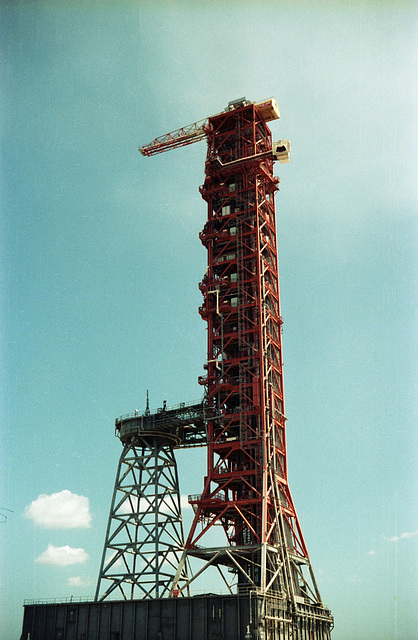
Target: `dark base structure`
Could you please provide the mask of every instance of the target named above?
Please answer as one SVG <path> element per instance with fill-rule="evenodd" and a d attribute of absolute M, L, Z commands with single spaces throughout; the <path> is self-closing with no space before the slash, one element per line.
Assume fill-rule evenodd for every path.
<path fill-rule="evenodd" d="M 322 607 L 323 620 L 314 607 L 301 605 L 296 618 L 283 607 L 284 602 L 278 598 L 263 598 L 255 593 L 247 595 L 206 595 L 184 598 L 91 602 L 72 602 L 45 604 L 25 604 L 23 627 L 21 640 L 291 640 L 328 640 L 330 636 L 330 612 Z"/>

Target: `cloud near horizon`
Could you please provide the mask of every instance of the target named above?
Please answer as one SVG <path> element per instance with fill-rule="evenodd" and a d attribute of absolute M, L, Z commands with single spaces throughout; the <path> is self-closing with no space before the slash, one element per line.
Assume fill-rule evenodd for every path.
<path fill-rule="evenodd" d="M 61 547 L 57 547 L 51 544 L 49 544 L 46 550 L 35 559 L 37 563 L 63 567 L 75 564 L 80 564 L 85 562 L 90 558 L 83 548 L 72 548 L 67 545 Z"/>
<path fill-rule="evenodd" d="M 404 532 L 399 535 L 396 535 L 389 538 L 389 542 L 397 542 L 402 539 L 408 539 L 414 537 L 418 535 L 418 531 L 413 531 L 415 532 Z"/>
<path fill-rule="evenodd" d="M 62 491 L 50 495 L 42 494 L 28 506 L 25 508 L 24 515 L 25 517 L 33 520 L 35 524 L 47 529 L 58 529 L 87 528 L 91 528 L 91 517 L 89 503 L 89 499 L 84 496 L 77 495 L 66 489 Z"/>
<path fill-rule="evenodd" d="M 418 536 L 418 530 L 412 532 L 406 531 L 398 535 L 393 535 L 395 536 L 388 537 L 384 534 L 382 534 L 381 539 L 381 543 L 397 543 L 403 540 L 410 539 Z M 367 556 L 376 556 L 376 549 L 372 549 L 367 552 Z"/>
<path fill-rule="evenodd" d="M 68 582 L 68 586 L 75 587 L 84 587 L 91 586 L 93 581 L 89 578 L 85 579 L 80 576 L 75 576 L 73 577 L 69 577 Z"/>
<path fill-rule="evenodd" d="M 192 509 L 192 507 L 188 501 L 188 495 L 181 495 L 180 498 L 180 502 L 182 510 L 188 509 Z"/>
<path fill-rule="evenodd" d="M 141 498 L 139 502 L 139 510 L 138 507 L 138 497 L 132 497 L 131 500 L 126 500 L 120 508 L 120 514 L 128 514 L 138 509 L 139 513 L 153 513 L 154 505 L 154 496 L 149 495 L 145 498 Z M 180 495 L 180 507 L 182 511 L 192 508 L 188 501 L 188 495 Z M 160 513 L 172 513 L 176 503 L 168 503 L 160 507 Z"/>

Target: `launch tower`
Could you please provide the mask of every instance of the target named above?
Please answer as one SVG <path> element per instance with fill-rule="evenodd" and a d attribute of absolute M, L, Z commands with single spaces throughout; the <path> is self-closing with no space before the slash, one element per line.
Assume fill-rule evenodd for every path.
<path fill-rule="evenodd" d="M 124 446 L 118 468 L 94 602 L 60 605 L 26 605 L 23 629 L 34 640 L 55 637 L 70 640 L 81 637 L 114 640 L 124 637 L 146 640 L 329 640 L 333 624 L 332 614 L 322 601 L 288 483 L 285 409 L 283 387 L 282 334 L 275 213 L 275 196 L 280 180 L 273 174 L 274 162 L 289 162 L 290 142 L 285 140 L 274 141 L 267 123 L 280 117 L 275 99 L 254 103 L 242 99 L 230 103 L 223 112 L 155 139 L 139 151 L 146 157 L 206 138 L 208 144 L 204 183 L 200 190 L 207 207 L 207 220 L 199 237 L 207 251 L 207 269 L 199 286 L 204 299 L 198 312 L 207 324 L 207 357 L 204 375 L 198 378 L 204 392 L 202 401 L 160 409 L 125 415 L 116 420 L 116 433 Z M 195 513 L 189 533 L 184 539 L 175 449 L 198 446 L 207 447 L 207 467 L 201 493 L 188 497 Z M 229 594 L 192 595 L 196 578 L 217 569 Z M 223 531 L 223 543 L 214 545 L 213 527 Z"/>
<path fill-rule="evenodd" d="M 231 583 L 240 595 L 257 597 L 254 625 L 270 638 L 290 638 L 295 627 L 309 629 L 312 638 L 329 638 L 332 620 L 329 610 L 323 605 L 289 487 L 286 446 L 286 423 L 283 387 L 282 322 L 280 307 L 275 211 L 275 195 L 280 181 L 273 173 L 274 161 L 289 162 L 290 143 L 285 140 L 273 141 L 267 122 L 279 118 L 279 111 L 274 98 L 257 104 L 241 99 L 229 104 L 224 112 L 156 139 L 140 150 L 145 157 L 206 138 L 208 144 L 204 183 L 200 191 L 207 205 L 207 221 L 199 237 L 207 250 L 207 270 L 199 286 L 204 300 L 198 312 L 207 324 L 208 334 L 206 372 L 199 380 L 205 392 L 201 406 L 193 405 L 190 415 L 184 416 L 185 404 L 168 412 L 165 407 L 156 414 L 143 414 L 141 428 L 137 416 L 128 416 L 116 423 L 126 451 L 134 452 L 140 440 L 145 448 L 135 462 L 140 468 L 147 445 L 154 453 L 164 442 L 173 466 L 173 448 L 205 443 L 207 450 L 207 470 L 201 494 L 188 496 L 195 514 L 186 542 L 181 541 L 181 522 L 175 546 L 170 548 L 171 570 L 180 555 L 176 570 L 165 574 L 162 596 L 186 596 L 195 578 L 187 570 L 189 558 L 198 558 L 203 562 L 197 576 L 210 567 L 217 567 L 228 587 Z M 114 556 L 125 560 L 122 578 L 113 579 L 112 587 L 120 587 L 124 581 L 141 588 L 151 564 L 138 563 L 136 571 L 129 572 L 125 558 L 141 552 L 140 537 L 149 538 L 149 528 L 137 535 L 142 526 L 140 510 L 136 507 L 121 516 L 111 512 L 111 518 L 119 518 L 118 534 L 125 535 L 125 541 Z M 215 525 L 222 527 L 226 538 L 223 546 L 203 546 Z M 143 486 L 138 482 L 131 485 L 136 506 L 143 501 Z M 158 555 L 153 547 L 155 566 L 150 570 L 158 584 Z M 145 597 L 158 597 L 159 591 L 155 585 L 146 590 Z M 156 524 L 159 510 L 155 502 L 148 502 Z M 136 534 L 126 534 L 125 527 L 133 521 Z M 158 445 L 156 440 L 155 421 L 160 422 Z M 104 545 L 114 550 L 112 535 Z M 101 579 L 109 577 L 102 565 Z M 154 481 L 158 484 L 158 472 L 153 472 Z M 173 485 L 172 491 L 178 496 L 178 488 Z M 161 471 L 161 461 L 155 465 Z"/>

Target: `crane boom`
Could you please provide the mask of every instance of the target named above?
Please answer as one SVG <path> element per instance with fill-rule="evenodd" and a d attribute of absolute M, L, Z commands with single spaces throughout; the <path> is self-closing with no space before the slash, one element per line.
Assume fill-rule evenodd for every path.
<path fill-rule="evenodd" d="M 201 140 L 206 137 L 205 125 L 208 123 L 208 119 L 204 119 L 190 125 L 183 127 L 159 137 L 156 138 L 148 144 L 139 148 L 142 155 L 147 156 L 155 155 L 172 149 L 188 145 Z"/>
<path fill-rule="evenodd" d="M 188 145 L 201 140 L 207 137 L 208 131 L 209 117 L 156 138 L 150 143 L 139 148 L 140 153 L 145 156 L 155 155 L 169 150 Z M 280 115 L 276 100 L 273 97 L 266 100 L 253 103 L 254 104 L 266 122 L 271 120 L 278 119 Z M 229 102 L 226 112 L 244 105 L 253 104 L 244 98 Z"/>

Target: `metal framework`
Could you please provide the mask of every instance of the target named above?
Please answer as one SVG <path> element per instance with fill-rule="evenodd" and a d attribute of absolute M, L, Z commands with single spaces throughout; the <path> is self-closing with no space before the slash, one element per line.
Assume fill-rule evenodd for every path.
<path fill-rule="evenodd" d="M 212 565 L 235 572 L 239 592 L 257 592 L 266 595 L 265 606 L 275 598 L 282 603 L 281 608 L 300 617 L 304 608 L 319 621 L 328 620 L 322 638 L 329 637 L 331 618 L 328 610 L 324 609 L 311 566 L 309 556 L 288 484 L 286 444 L 286 424 L 283 389 L 282 346 L 282 320 L 280 310 L 274 198 L 280 180 L 273 175 L 273 154 L 271 132 L 256 105 L 244 102 L 233 109 L 208 119 L 208 148 L 202 196 L 207 203 L 207 222 L 199 237 L 208 251 L 208 266 L 200 287 L 204 301 L 199 311 L 208 326 L 208 348 L 206 374 L 198 380 L 205 390 L 208 443 L 207 452 L 207 473 L 202 494 L 188 498 L 195 510 L 195 517 L 186 542 L 183 562 L 190 556 L 201 558 L 205 563 L 203 569 Z M 202 548 L 202 544 L 214 525 L 222 525 L 226 538 L 226 547 Z M 183 566 L 181 562 L 172 587 L 177 589 Z M 278 627 L 273 619 L 267 626 L 273 634 Z M 296 621 L 293 616 L 287 620 L 289 630 Z"/>
<path fill-rule="evenodd" d="M 185 127 L 180 128 L 174 131 L 154 139 L 151 144 L 138 148 L 142 155 L 149 156 L 158 154 L 168 150 L 188 145 L 201 140 L 205 138 L 206 134 L 205 126 L 208 120 L 201 120 Z"/>
<path fill-rule="evenodd" d="M 188 596 L 190 583 L 210 567 L 217 568 L 231 592 L 234 584 L 238 595 L 249 598 L 250 623 L 248 632 L 274 640 L 290 640 L 300 636 L 315 640 L 329 640 L 333 622 L 329 609 L 323 605 L 288 483 L 285 410 L 283 388 L 282 334 L 274 199 L 280 181 L 273 173 L 274 160 L 289 162 L 289 141 L 273 142 L 267 122 L 280 116 L 274 98 L 257 104 L 242 99 L 229 104 L 224 112 L 156 139 L 139 151 L 148 156 L 207 137 L 208 146 L 204 183 L 200 190 L 207 205 L 207 221 L 199 237 L 208 253 L 207 270 L 199 286 L 204 300 L 198 312 L 207 323 L 208 333 L 206 372 L 199 380 L 204 390 L 204 401 L 148 412 L 123 416 L 116 421 L 116 431 L 124 446 L 117 476 L 95 600 L 107 598 L 116 589 L 125 599 Z M 202 493 L 188 498 L 196 514 L 184 544 L 174 448 L 207 445 L 207 472 Z M 214 526 L 221 526 L 225 535 L 225 546 L 204 546 Z M 192 577 L 188 570 L 190 557 L 204 561 L 200 570 Z M 101 592 L 105 580 L 109 586 Z"/>
<path fill-rule="evenodd" d="M 145 433 L 123 438 L 125 442 L 118 467 L 95 598 L 102 601 L 112 594 L 120 596 L 124 599 L 169 597 L 173 579 L 182 555 L 184 540 L 177 468 L 173 450 L 173 438 L 167 433 L 149 430 Z M 184 564 L 178 584 L 183 585 L 187 580 L 187 572 Z"/>

